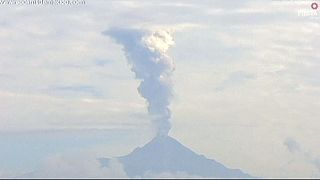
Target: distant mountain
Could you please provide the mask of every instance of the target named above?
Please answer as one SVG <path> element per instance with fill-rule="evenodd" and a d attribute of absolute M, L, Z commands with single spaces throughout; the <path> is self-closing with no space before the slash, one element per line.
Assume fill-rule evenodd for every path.
<path fill-rule="evenodd" d="M 140 177 L 144 177 L 145 173 L 153 173 L 157 174 L 166 173 L 173 173 L 182 172 L 194 176 L 198 176 L 208 178 L 251 178 L 253 177 L 237 169 L 230 169 L 226 167 L 220 163 L 214 160 L 208 159 L 205 156 L 197 154 L 174 139 L 168 136 L 158 136 L 148 143 L 141 148 L 137 148 L 132 152 L 128 155 L 117 158 L 123 165 L 126 172 L 130 178 Z M 110 159 L 106 158 L 101 158 L 100 161 L 103 166 L 108 166 Z"/>

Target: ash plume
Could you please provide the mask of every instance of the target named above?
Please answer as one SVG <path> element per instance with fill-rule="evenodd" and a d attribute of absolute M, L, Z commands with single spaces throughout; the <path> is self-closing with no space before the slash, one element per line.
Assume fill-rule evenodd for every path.
<path fill-rule="evenodd" d="M 298 156 L 302 158 L 304 161 L 313 165 L 317 168 L 318 173 L 320 173 L 320 158 L 313 155 L 309 152 L 303 148 L 301 146 L 295 139 L 291 138 L 287 138 L 284 142 L 284 144 L 287 148 L 289 152 Z"/>
<path fill-rule="evenodd" d="M 172 96 L 172 84 L 171 77 L 174 70 L 174 64 L 172 59 L 167 54 L 168 49 L 175 44 L 170 30 L 160 29 L 154 31 L 148 30 L 113 28 L 103 33 L 111 37 L 112 37 L 115 41 L 123 46 L 123 51 L 125 52 L 126 58 L 131 67 L 131 71 L 135 73 L 135 77 L 141 81 L 138 91 L 142 97 L 146 99 L 148 106 L 148 110 L 152 123 L 157 130 L 157 135 L 167 135 L 171 127 L 170 123 L 171 113 L 169 107 Z"/>

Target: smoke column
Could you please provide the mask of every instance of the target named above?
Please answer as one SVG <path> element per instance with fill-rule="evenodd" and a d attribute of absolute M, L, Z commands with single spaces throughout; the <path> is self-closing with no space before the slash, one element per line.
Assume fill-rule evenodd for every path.
<path fill-rule="evenodd" d="M 141 96 L 147 100 L 148 108 L 148 112 L 151 118 L 153 124 L 157 130 L 157 135 L 166 136 L 171 128 L 170 122 L 171 114 L 169 107 L 172 96 L 172 84 L 171 77 L 174 70 L 174 65 L 173 61 L 166 53 L 170 46 L 174 45 L 174 41 L 170 31 L 168 30 L 145 31 L 134 29 L 128 29 L 114 28 L 104 32 L 104 34 L 110 36 L 118 43 L 122 45 L 128 62 L 131 66 L 131 70 L 135 73 L 135 77 L 141 81 L 138 90 Z"/>
<path fill-rule="evenodd" d="M 313 165 L 317 168 L 318 172 L 319 174 L 320 172 L 320 158 L 318 157 L 313 156 L 310 152 L 307 151 L 303 148 L 301 146 L 295 139 L 291 138 L 287 138 L 284 142 L 283 144 L 285 145 L 290 152 L 301 157 L 304 161 Z"/>

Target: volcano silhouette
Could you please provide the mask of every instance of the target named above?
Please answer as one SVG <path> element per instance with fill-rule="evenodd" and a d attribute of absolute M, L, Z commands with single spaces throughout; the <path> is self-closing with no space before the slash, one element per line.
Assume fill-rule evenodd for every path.
<path fill-rule="evenodd" d="M 130 178 L 143 177 L 147 173 L 161 174 L 162 173 L 176 173 L 181 172 L 189 175 L 208 178 L 251 178 L 251 176 L 245 173 L 238 169 L 230 169 L 226 167 L 220 163 L 214 160 L 208 159 L 204 155 L 199 155 L 183 145 L 173 138 L 168 136 L 157 136 L 148 143 L 141 148 L 137 148 L 132 152 L 126 156 L 122 156 L 117 158 L 123 165 L 125 171 Z M 103 166 L 108 166 L 110 159 L 106 158 L 101 158 L 100 161 Z"/>

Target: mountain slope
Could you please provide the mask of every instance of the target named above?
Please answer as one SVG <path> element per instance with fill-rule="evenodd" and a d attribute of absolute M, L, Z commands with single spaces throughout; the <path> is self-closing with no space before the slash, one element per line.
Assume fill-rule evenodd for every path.
<path fill-rule="evenodd" d="M 125 170 L 129 177 L 143 177 L 145 173 L 151 172 L 156 174 L 165 173 L 172 173 L 183 172 L 191 175 L 204 177 L 219 178 L 250 178 L 251 176 L 242 172 L 242 171 L 235 169 L 231 169 L 227 168 L 223 165 L 213 160 L 208 159 L 201 155 L 195 153 L 180 143 L 176 140 L 168 136 L 158 136 L 141 148 L 137 148 L 131 153 L 125 156 L 119 157 L 118 156 L 118 160 L 123 164 Z M 107 166 L 109 159 L 105 158 L 101 158 L 100 161 L 102 164 L 102 166 Z"/>

